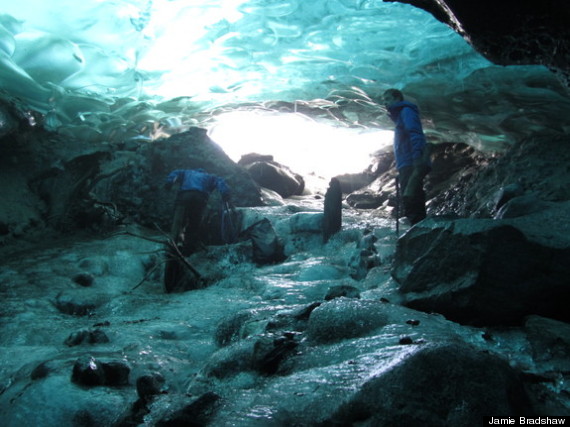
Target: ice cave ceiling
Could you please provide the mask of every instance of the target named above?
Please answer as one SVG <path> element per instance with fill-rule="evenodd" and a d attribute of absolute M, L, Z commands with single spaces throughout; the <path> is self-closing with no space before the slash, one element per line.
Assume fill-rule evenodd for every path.
<path fill-rule="evenodd" d="M 496 149 L 532 132 L 570 132 L 570 96 L 563 82 L 569 71 L 566 20 L 570 14 L 568 6 L 559 1 L 525 2 L 504 1 L 500 12 L 490 1 L 420 0 L 385 1 L 377 0 L 85 0 L 21 0 L 4 3 L 0 17 L 0 98 L 23 114 L 38 110 L 44 126 L 79 137 L 106 140 L 116 137 L 147 139 L 195 125 L 207 126 L 221 112 L 241 107 L 302 113 L 354 128 L 391 127 L 376 99 L 387 87 L 398 87 L 420 104 L 431 141 L 463 141 L 482 148 Z M 0 129 L 8 125 L 0 109 Z"/>

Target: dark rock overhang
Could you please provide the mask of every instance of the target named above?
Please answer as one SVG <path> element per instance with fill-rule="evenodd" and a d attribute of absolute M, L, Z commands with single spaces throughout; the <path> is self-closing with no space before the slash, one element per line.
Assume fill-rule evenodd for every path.
<path fill-rule="evenodd" d="M 570 17 L 570 5 L 563 0 L 522 1 L 518 0 L 477 0 L 473 1 L 459 0 L 383 0 L 387 2 L 398 2 L 412 5 L 428 11 L 437 19 L 447 24 L 461 35 L 478 51 L 497 65 L 544 65 L 557 74 L 566 87 L 570 88 Z"/>

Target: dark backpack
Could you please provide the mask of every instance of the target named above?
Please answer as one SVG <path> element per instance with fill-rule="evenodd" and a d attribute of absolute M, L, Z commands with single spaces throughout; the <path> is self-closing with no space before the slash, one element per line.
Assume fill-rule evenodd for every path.
<path fill-rule="evenodd" d="M 271 223 L 266 217 L 250 226 L 240 234 L 240 236 L 249 238 L 252 243 L 252 251 L 253 261 L 259 264 L 268 264 L 282 261 L 286 258 L 284 254 L 284 246 L 282 240 L 280 239 Z"/>

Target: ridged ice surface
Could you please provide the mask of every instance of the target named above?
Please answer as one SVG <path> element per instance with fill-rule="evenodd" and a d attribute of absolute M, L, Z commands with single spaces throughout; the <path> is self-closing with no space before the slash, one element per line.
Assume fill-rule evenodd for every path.
<path fill-rule="evenodd" d="M 154 399 L 143 425 L 152 425 L 203 393 L 212 391 L 222 397 L 222 403 L 210 421 L 215 426 L 245 426 L 313 425 L 314 421 L 326 419 L 367 382 L 392 369 L 426 345 L 449 342 L 463 342 L 503 357 L 513 365 L 532 371 L 534 364 L 523 330 L 494 330 L 490 342 L 482 338 L 483 329 L 460 326 L 434 313 L 422 313 L 398 305 L 397 287 L 388 274 L 396 240 L 394 221 L 368 215 L 363 218 L 348 208 L 344 213 L 343 229 L 324 246 L 319 232 L 282 233 L 289 257 L 283 263 L 258 267 L 245 255 L 239 244 L 214 247 L 189 259 L 210 282 L 209 287 L 178 294 L 164 294 L 162 287 L 162 254 L 159 243 L 121 234 L 102 239 L 47 242 L 44 248 L 14 254 L 6 259 L 0 273 L 0 331 L 0 425 L 5 426 L 76 426 L 80 416 L 90 416 L 94 425 L 113 425 L 119 415 L 130 409 L 137 398 L 135 387 L 137 378 L 149 372 L 158 372 L 165 378 L 164 393 Z M 298 350 L 283 361 L 284 371 L 270 376 L 252 369 L 246 362 L 252 358 L 252 346 L 263 342 L 260 337 L 271 337 L 270 325 L 314 303 L 321 304 L 310 313 Z M 75 360 L 88 356 L 104 361 L 122 361 L 131 367 L 128 385 L 117 387 L 80 387 L 70 380 Z M 359 282 L 350 277 L 350 266 L 366 222 L 378 239 L 376 244 L 382 263 Z M 220 322 L 245 311 L 252 316 L 240 326 L 240 338 L 223 348 L 217 339 Z M 323 299 L 329 288 L 338 285 L 352 285 L 360 291 L 361 299 L 338 298 L 327 302 Z M 69 337 L 83 330 L 104 331 L 110 342 L 69 344 Z M 280 231 L 292 217 L 278 208 L 265 208 L 249 214 L 266 216 Z M 57 308 L 58 300 L 95 305 L 87 316 L 72 315 Z M 93 276 L 93 285 L 84 288 L 72 279 L 81 272 Z M 132 229 L 139 236 L 161 238 L 141 229 Z M 412 340 L 415 345 L 400 345 L 402 336 Z"/>
<path fill-rule="evenodd" d="M 61 0 L 38 5 L 35 1 L 23 0 L 6 6 L 3 19 L 0 35 L 5 88 L 7 82 L 36 82 L 38 86 L 26 95 L 48 106 L 50 96 L 60 88 L 112 96 L 136 96 L 146 93 L 167 97 L 192 96 L 205 102 L 256 99 L 309 99 L 326 96 L 332 87 L 342 85 L 365 85 L 371 82 L 381 82 L 386 85 L 421 81 L 426 73 L 453 75 L 455 79 L 462 79 L 475 69 L 487 66 L 487 62 L 474 53 L 459 36 L 424 12 L 409 6 L 378 1 L 351 1 L 325 0 L 306 2 L 296 0 L 280 1 L 209 0 L 191 1 L 125 1 L 103 2 L 91 0 L 76 2 Z"/>
<path fill-rule="evenodd" d="M 211 111 L 248 101 L 276 111 L 284 108 L 269 101 L 310 101 L 315 109 L 324 113 L 349 104 L 353 107 L 341 119 L 357 127 L 392 126 L 377 102 L 377 98 L 387 87 L 398 86 L 420 102 L 433 141 L 463 141 L 479 147 L 497 149 L 512 141 L 511 135 L 526 135 L 525 128 L 568 131 L 563 125 L 570 103 L 553 76 L 542 66 L 498 68 L 474 51 L 462 38 L 425 11 L 404 4 L 371 0 L 184 0 L 48 1 L 23 0 L 4 3 L 0 22 L 0 94 L 23 111 L 34 109 L 45 115 L 45 125 L 52 130 L 64 128 L 67 135 L 101 141 L 128 139 L 152 139 L 209 122 Z M 4 128 L 0 111 L 0 132 Z"/>

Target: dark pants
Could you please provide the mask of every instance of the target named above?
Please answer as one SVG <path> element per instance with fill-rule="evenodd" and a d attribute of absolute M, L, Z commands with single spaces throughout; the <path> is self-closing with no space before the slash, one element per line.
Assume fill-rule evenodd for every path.
<path fill-rule="evenodd" d="M 191 253 L 199 246 L 200 240 L 200 227 L 208 199 L 208 194 L 199 191 L 189 190 L 187 191 L 181 191 L 178 193 L 175 205 L 174 216 L 171 231 L 171 237 L 176 244 L 183 247 L 183 253 Z"/>
<path fill-rule="evenodd" d="M 412 225 L 424 219 L 426 215 L 425 201 L 426 197 L 423 187 L 423 182 L 425 177 L 429 171 L 429 168 L 425 167 L 416 167 L 409 166 L 399 169 L 399 176 L 400 194 L 402 194 L 402 201 L 404 210 L 404 214 L 410 221 Z"/>

